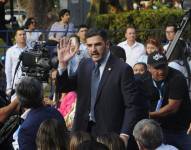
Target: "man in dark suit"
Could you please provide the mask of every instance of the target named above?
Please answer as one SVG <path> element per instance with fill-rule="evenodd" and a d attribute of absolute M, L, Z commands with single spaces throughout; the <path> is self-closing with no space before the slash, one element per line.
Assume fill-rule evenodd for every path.
<path fill-rule="evenodd" d="M 147 115 L 147 103 L 143 95 L 142 98 L 134 79 L 134 77 L 132 69 L 129 65 L 117 58 L 110 53 L 109 46 L 109 42 L 107 38 L 107 34 L 104 30 L 90 29 L 86 35 L 86 42 L 89 54 L 91 58 L 86 59 L 82 60 L 79 66 L 77 71 L 76 76 L 69 77 L 67 71 L 67 65 L 70 59 L 74 56 L 77 51 L 78 47 L 77 46 L 73 49 L 70 40 L 69 42 L 65 39 L 61 40 L 58 49 L 58 55 L 59 65 L 58 70 L 59 74 L 57 78 L 57 90 L 59 91 L 66 92 L 72 90 L 76 90 L 78 95 L 75 116 L 74 120 L 73 131 L 77 131 L 81 130 L 90 132 L 94 136 L 100 135 L 109 132 L 117 132 L 127 145 L 128 139 L 132 132 L 134 126 L 141 118 L 145 118 Z M 98 65 L 98 69 L 99 75 L 98 79 L 95 78 L 95 71 Z"/>
<path fill-rule="evenodd" d="M 57 120 L 62 124 L 66 131 L 66 136 L 67 134 L 67 130 L 64 119 L 62 116 L 55 108 L 51 107 L 47 107 L 43 105 L 43 88 L 41 83 L 37 79 L 30 77 L 24 77 L 19 83 L 16 88 L 16 94 L 19 100 L 21 107 L 29 110 L 27 114 L 25 112 L 26 116 L 26 117 L 24 121 L 21 125 L 18 134 L 18 138 L 19 150 L 35 150 L 37 149 L 35 141 L 36 139 L 37 132 L 42 122 L 48 119 L 53 118 Z"/>

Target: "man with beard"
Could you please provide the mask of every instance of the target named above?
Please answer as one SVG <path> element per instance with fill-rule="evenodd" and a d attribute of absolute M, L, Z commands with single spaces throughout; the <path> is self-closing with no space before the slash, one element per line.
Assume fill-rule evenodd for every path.
<path fill-rule="evenodd" d="M 76 90 L 78 95 L 76 107 L 76 111 L 74 119 L 73 131 L 85 131 L 91 133 L 91 135 L 96 136 L 101 135 L 105 133 L 112 132 L 118 133 L 120 137 L 124 140 L 125 144 L 128 142 L 129 149 L 135 149 L 134 147 L 130 147 L 131 141 L 130 141 L 134 125 L 141 119 L 147 117 L 148 108 L 147 103 L 144 96 L 141 95 L 137 85 L 136 85 L 132 69 L 129 65 L 112 55 L 109 49 L 110 49 L 109 42 L 107 38 L 107 34 L 105 30 L 91 29 L 86 33 L 86 42 L 89 54 L 91 58 L 88 58 L 81 61 L 75 76 L 69 77 L 66 69 L 69 61 L 75 54 L 78 50 L 77 46 L 73 52 L 71 46 L 71 42 L 65 39 L 61 40 L 58 49 L 58 54 L 59 66 L 58 68 L 59 74 L 57 78 L 57 88 L 59 91 L 68 92 L 66 91 Z"/>

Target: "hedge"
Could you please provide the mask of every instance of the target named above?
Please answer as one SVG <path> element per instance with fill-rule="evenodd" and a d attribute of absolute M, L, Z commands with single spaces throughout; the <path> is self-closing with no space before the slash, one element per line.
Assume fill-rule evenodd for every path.
<path fill-rule="evenodd" d="M 141 42 L 143 42 L 150 36 L 159 38 L 159 40 L 164 39 L 164 27 L 165 27 L 167 23 L 172 23 L 179 24 L 181 21 L 184 14 L 184 11 L 180 9 L 159 9 L 155 10 L 141 10 L 143 11 L 135 10 L 121 13 L 113 14 L 108 14 L 93 16 L 89 18 L 89 25 L 92 26 L 99 28 L 104 28 L 108 30 L 109 32 L 110 40 L 114 43 L 120 43 L 118 42 L 125 40 L 124 35 L 126 28 L 128 25 L 132 25 L 136 27 L 138 32 L 138 37 Z"/>

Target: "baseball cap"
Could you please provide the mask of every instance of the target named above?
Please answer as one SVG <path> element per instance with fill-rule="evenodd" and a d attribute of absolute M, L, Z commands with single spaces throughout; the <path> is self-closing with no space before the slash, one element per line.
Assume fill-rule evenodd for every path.
<path fill-rule="evenodd" d="M 154 52 L 148 55 L 147 65 L 148 64 L 154 67 L 154 68 L 158 68 L 163 66 L 166 65 L 167 65 L 167 59 L 165 55 L 165 54 L 158 52 Z"/>

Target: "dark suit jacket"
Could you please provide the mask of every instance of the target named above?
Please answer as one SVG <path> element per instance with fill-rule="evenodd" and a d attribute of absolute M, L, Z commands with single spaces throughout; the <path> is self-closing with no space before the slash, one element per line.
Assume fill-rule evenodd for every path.
<path fill-rule="evenodd" d="M 62 123 L 66 127 L 64 120 L 62 116 L 55 108 L 47 107 L 39 107 L 41 108 L 31 109 L 25 120 L 22 124 L 19 130 L 18 136 L 19 150 L 37 150 L 35 142 L 36 138 L 36 135 L 40 125 L 42 122 L 48 119 L 54 118 Z"/>
<path fill-rule="evenodd" d="M 95 107 L 95 116 L 96 122 L 94 130 L 92 132 L 93 135 L 99 135 L 104 133 L 111 132 L 131 134 L 134 126 L 137 121 L 147 116 L 148 110 L 147 100 L 143 99 L 144 98 L 139 92 L 138 87 L 135 83 L 132 69 L 129 65 L 123 62 L 119 59 L 115 57 L 111 54 L 105 67 L 98 89 L 96 102 Z M 66 92 L 72 90 L 76 90 L 78 95 L 76 110 L 73 129 L 75 132 L 80 130 L 87 131 L 88 126 L 90 109 L 91 89 L 91 72 L 93 67 L 93 63 L 91 59 L 85 59 L 80 63 L 76 77 L 70 78 L 68 77 L 67 70 L 60 76 L 57 77 L 57 85 L 58 91 L 62 91 Z"/>

